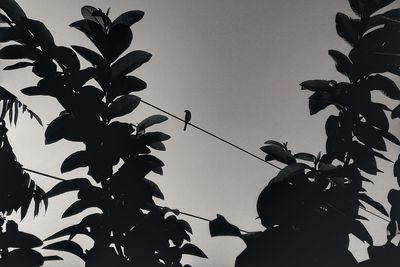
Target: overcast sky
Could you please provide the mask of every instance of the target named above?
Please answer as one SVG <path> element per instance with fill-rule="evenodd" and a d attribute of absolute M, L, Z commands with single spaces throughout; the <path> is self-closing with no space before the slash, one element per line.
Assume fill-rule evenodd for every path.
<path fill-rule="evenodd" d="M 133 49 L 145 50 L 153 54 L 151 61 L 140 68 L 136 75 L 148 82 L 148 89 L 138 94 L 143 99 L 181 117 L 185 109 L 191 109 L 193 123 L 261 156 L 262 152 L 258 148 L 268 139 L 287 141 L 292 151 L 317 153 L 324 150 L 324 120 L 333 108 L 310 118 L 308 111 L 308 93 L 300 90 L 298 83 L 310 79 L 341 79 L 327 53 L 328 48 L 347 51 L 348 47 L 336 34 L 334 18 L 337 11 L 351 13 L 346 0 L 175 0 L 123 0 L 103 1 L 20 0 L 19 2 L 29 17 L 43 21 L 52 32 L 58 45 L 88 45 L 83 34 L 67 26 L 72 22 L 81 18 L 80 8 L 87 4 L 106 9 L 110 6 L 112 19 L 126 10 L 139 9 L 145 11 L 145 18 L 133 27 L 134 35 Z M 256 212 L 256 202 L 258 195 L 277 171 L 269 166 L 190 127 L 184 133 L 182 123 L 170 117 L 167 122 L 155 128 L 171 135 L 172 139 L 166 143 L 167 151 L 157 154 L 165 163 L 164 176 L 151 176 L 160 186 L 166 198 L 164 205 L 213 219 L 219 213 L 241 228 L 252 231 L 261 229 Z M 18 158 L 25 167 L 61 176 L 59 168 L 64 158 L 78 149 L 79 145 L 65 141 L 44 146 L 44 129 L 25 117 L 21 119 L 18 127 L 10 129 L 10 137 Z M 210 258 L 206 260 L 190 257 L 185 258 L 186 262 L 199 267 L 208 266 L 233 267 L 235 257 L 244 249 L 244 244 L 236 238 L 210 238 L 207 223 L 181 216 L 192 224 L 194 232 L 193 240 Z M 61 109 L 54 99 L 43 97 L 27 97 L 19 94 L 19 90 L 35 83 L 34 75 L 28 71 L 1 72 L 0 84 L 16 94 L 48 123 L 57 116 Z M 62 212 L 77 198 L 72 193 L 51 200 L 47 216 L 40 215 L 33 221 L 32 214 L 21 224 L 21 228 L 44 238 L 77 220 L 77 218 L 61 219 Z M 391 169 L 386 168 L 387 172 L 380 176 L 370 194 L 385 203 L 387 190 L 395 184 Z M 385 222 L 372 218 L 367 226 L 373 234 L 377 245 L 385 241 Z M 141 121 L 145 116 L 160 113 L 149 107 L 141 105 L 135 115 L 123 119 L 135 123 Z M 75 256 L 63 254 L 65 261 L 60 264 L 51 263 L 45 266 L 81 267 L 84 263 Z M 352 250 L 358 259 L 366 258 L 365 247 L 358 241 L 353 241 Z M 36 182 L 48 190 L 56 182 L 32 174 Z M 61 175 L 67 179 L 85 175 L 85 169 Z M 390 157 L 394 160 L 399 150 L 392 149 Z M 392 130 L 399 135 L 399 124 Z"/>

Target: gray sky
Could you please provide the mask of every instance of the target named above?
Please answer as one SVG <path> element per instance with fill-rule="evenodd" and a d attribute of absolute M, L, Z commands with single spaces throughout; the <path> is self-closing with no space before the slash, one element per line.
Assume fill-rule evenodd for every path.
<path fill-rule="evenodd" d="M 263 157 L 259 148 L 268 138 L 288 142 L 292 151 L 317 153 L 325 148 L 324 120 L 333 108 L 310 118 L 308 111 L 308 93 L 300 91 L 298 83 L 311 78 L 341 79 L 327 53 L 328 48 L 347 51 L 348 47 L 335 33 L 334 16 L 339 11 L 350 14 L 347 0 L 254 0 L 250 1 L 228 0 L 149 0 L 89 1 L 19 0 L 29 17 L 43 21 L 52 32 L 58 45 L 88 45 L 84 35 L 67 25 L 80 18 L 80 7 L 87 4 L 106 9 L 111 6 L 111 18 L 131 9 L 139 9 L 146 12 L 144 19 L 133 27 L 134 35 L 133 49 L 145 50 L 153 54 L 152 60 L 140 68 L 136 75 L 148 82 L 148 89 L 138 94 L 145 100 L 182 117 L 185 109 L 191 109 L 193 123 L 227 139 Z M 224 215 L 231 222 L 246 230 L 261 230 L 260 223 L 256 219 L 256 202 L 258 194 L 278 171 L 190 127 L 184 133 L 182 123 L 172 118 L 156 128 L 171 135 L 172 139 L 166 143 L 168 151 L 156 154 L 165 162 L 164 175 L 152 177 L 160 186 L 166 198 L 165 205 L 213 219 L 217 212 Z M 64 158 L 78 149 L 79 145 L 63 141 L 44 147 L 44 129 L 24 117 L 17 127 L 10 130 L 10 137 L 18 158 L 26 167 L 60 176 L 59 168 Z M 209 260 L 187 257 L 186 262 L 198 266 L 233 266 L 235 258 L 244 248 L 244 244 L 236 238 L 210 238 L 207 223 L 183 217 L 192 224 L 194 232 L 193 241 L 209 256 Z M 0 77 L 0 84 L 15 93 L 48 123 L 61 111 L 60 106 L 51 98 L 21 96 L 18 91 L 33 84 L 35 80 L 29 71 L 4 72 Z M 21 223 L 21 228 L 44 238 L 79 219 L 75 218 L 61 219 L 61 214 L 75 199 L 76 195 L 71 193 L 51 200 L 48 212 L 32 220 L 33 215 Z M 386 204 L 386 191 L 395 184 L 391 169 L 382 164 L 388 172 L 380 176 L 370 194 Z M 367 226 L 374 236 L 377 245 L 385 241 L 385 223 L 372 218 Z M 145 116 L 160 113 L 142 104 L 133 116 L 123 118 L 130 122 L 140 122 Z M 84 263 L 72 255 L 63 254 L 65 261 L 60 264 L 51 263 L 45 266 L 81 267 Z M 352 240 L 352 251 L 360 260 L 366 257 L 365 247 L 358 241 Z M 48 190 L 56 183 L 32 174 L 36 182 Z M 61 176 L 68 179 L 85 175 L 85 170 L 78 170 Z M 390 157 L 394 159 L 398 150 L 392 149 Z M 395 124 L 392 129 L 398 134 L 399 125 Z"/>

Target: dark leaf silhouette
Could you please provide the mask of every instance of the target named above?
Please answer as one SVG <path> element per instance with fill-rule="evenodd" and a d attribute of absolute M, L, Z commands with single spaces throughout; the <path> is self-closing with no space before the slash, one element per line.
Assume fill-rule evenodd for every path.
<path fill-rule="evenodd" d="M 133 111 L 139 104 L 141 100 L 139 97 L 131 95 L 125 95 L 118 98 L 112 102 L 109 108 L 110 118 L 113 118 L 123 116 Z"/>
<path fill-rule="evenodd" d="M 271 182 L 280 182 L 295 176 L 303 174 L 306 169 L 310 169 L 310 168 L 307 164 L 301 163 L 292 163 L 281 170 L 276 177 L 271 180 Z"/>
<path fill-rule="evenodd" d="M 354 45 L 359 39 L 358 27 L 358 22 L 354 21 L 351 19 L 346 15 L 342 13 L 337 13 L 336 18 L 336 28 L 339 35 L 340 36 L 345 40 L 352 45 Z"/>
<path fill-rule="evenodd" d="M 231 224 L 221 215 L 217 214 L 217 218 L 213 220 L 209 223 L 209 229 L 211 237 L 218 236 L 236 236 L 240 237 L 241 235 L 240 231 L 238 227 Z"/>
<path fill-rule="evenodd" d="M 41 240 L 35 236 L 34 235 L 22 232 L 5 232 L 0 235 L 0 248 L 32 248 L 41 246 L 43 244 Z"/>
<path fill-rule="evenodd" d="M 133 51 L 131 52 L 119 59 L 111 66 L 111 70 L 113 77 L 117 77 L 122 76 L 128 74 L 138 68 L 143 64 L 147 62 L 151 59 L 152 55 L 149 53 L 144 51 L 136 50 L 138 51 Z"/>
<path fill-rule="evenodd" d="M 375 201 L 371 198 L 365 194 L 359 194 L 359 199 L 367 203 L 379 211 L 383 214 L 387 216 L 389 216 L 388 212 L 386 210 L 382 204 L 376 201 Z"/>
<path fill-rule="evenodd" d="M 205 258 L 207 258 L 206 254 L 200 249 L 196 246 L 192 244 L 188 243 L 186 245 L 185 243 L 181 249 L 182 254 L 186 254 L 200 257 Z"/>
<path fill-rule="evenodd" d="M 54 186 L 54 187 L 44 195 L 48 198 L 50 198 L 67 192 L 74 191 L 75 191 L 91 187 L 92 186 L 88 179 L 84 178 L 77 178 L 75 179 L 63 181 Z"/>
<path fill-rule="evenodd" d="M 18 63 L 11 65 L 5 67 L 4 70 L 13 70 L 23 68 L 30 66 L 34 65 L 33 64 L 29 62 L 18 62 Z"/>
<path fill-rule="evenodd" d="M 135 23 L 139 21 L 143 18 L 144 14 L 144 12 L 139 10 L 132 10 L 134 11 L 129 11 L 122 14 L 115 19 L 112 23 L 113 26 L 120 24 L 121 24 L 125 25 L 129 27 L 133 25 Z"/>
<path fill-rule="evenodd" d="M 382 135 L 381 133 L 382 132 L 377 129 L 366 123 L 359 123 L 355 128 L 354 132 L 356 137 L 362 142 L 367 145 L 379 150 L 386 151 L 386 145 Z"/>
<path fill-rule="evenodd" d="M 0 2 L 0 9 L 4 11 L 10 19 L 14 21 L 18 21 L 22 18 L 26 18 L 26 14 L 25 13 L 22 9 L 17 3 L 16 1 L 12 0 L 4 0 Z"/>
<path fill-rule="evenodd" d="M 76 243 L 72 241 L 66 240 L 62 241 L 60 241 L 46 246 L 42 248 L 45 249 L 52 250 L 65 251 L 75 255 L 79 257 L 83 260 L 85 260 L 85 256 L 81 247 Z"/>
<path fill-rule="evenodd" d="M 0 58 L 3 59 L 29 59 L 33 60 L 35 59 L 37 55 L 26 46 L 24 45 L 20 45 L 12 44 L 14 45 L 9 45 L 5 47 L 3 47 L 0 51 Z"/>
<path fill-rule="evenodd" d="M 82 200 L 79 200 L 75 202 L 68 207 L 63 214 L 62 217 L 63 218 L 69 217 L 77 214 L 91 207 L 92 207 L 92 205 L 86 201 Z"/>
<path fill-rule="evenodd" d="M 340 52 L 335 50 L 329 50 L 329 55 L 333 58 L 335 62 L 336 68 L 339 72 L 349 77 L 350 78 L 352 78 L 353 74 L 353 65 L 349 58 Z"/>
<path fill-rule="evenodd" d="M 266 153 L 274 159 L 286 164 L 290 164 L 296 162 L 296 160 L 295 158 L 290 152 L 283 148 L 279 146 L 275 145 L 268 145 L 260 148 L 262 151 Z"/>
<path fill-rule="evenodd" d="M 353 221 L 352 224 L 351 229 L 351 233 L 353 234 L 359 239 L 364 242 L 366 242 L 371 245 L 373 244 L 373 241 L 371 236 L 368 232 L 365 227 L 361 222 L 357 221 Z"/>
<path fill-rule="evenodd" d="M 149 117 L 148 117 L 142 121 L 137 125 L 137 131 L 140 132 L 148 128 L 153 125 L 161 123 L 167 120 L 168 118 L 168 117 L 161 115 L 153 115 Z"/>
<path fill-rule="evenodd" d="M 44 257 L 38 252 L 34 250 L 30 249 L 15 249 L 15 250 L 8 252 L 6 257 L 0 259 L 0 263 L 3 266 L 42 266 L 44 262 Z"/>
<path fill-rule="evenodd" d="M 61 172 L 64 173 L 75 169 L 81 167 L 85 167 L 89 165 L 89 161 L 88 156 L 86 151 L 77 151 L 69 156 L 65 159 L 61 166 Z"/>

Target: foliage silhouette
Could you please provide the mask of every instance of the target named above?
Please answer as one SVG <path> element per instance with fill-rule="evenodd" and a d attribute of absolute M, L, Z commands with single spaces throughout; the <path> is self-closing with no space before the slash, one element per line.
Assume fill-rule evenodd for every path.
<path fill-rule="evenodd" d="M 142 19 L 144 13 L 140 11 L 129 11 L 122 14 L 113 21 L 109 18 L 109 10 L 105 13 L 100 9 L 85 5 L 81 11 L 83 19 L 75 22 L 70 25 L 85 34 L 95 46 L 100 53 L 85 47 L 75 45 L 70 48 L 56 45 L 51 34 L 42 22 L 27 18 L 24 12 L 14 0 L 0 2 L 0 8 L 5 12 L 0 18 L 9 26 L 1 28 L 4 42 L 15 41 L 0 50 L 0 58 L 6 59 L 27 60 L 16 63 L 7 69 L 32 67 L 32 72 L 40 78 L 38 84 L 21 90 L 26 95 L 46 95 L 57 99 L 64 109 L 48 126 L 45 133 L 46 145 L 63 140 L 82 142 L 85 146 L 84 150 L 75 152 L 66 158 L 62 164 L 61 171 L 66 172 L 82 167 L 87 167 L 90 178 L 78 178 L 61 182 L 43 195 L 43 199 L 54 197 L 67 192 L 78 191 L 78 200 L 65 210 L 62 217 L 74 216 L 89 208 L 98 208 L 101 212 L 88 215 L 78 223 L 61 230 L 46 239 L 48 241 L 63 237 L 70 238 L 46 245 L 44 249 L 63 251 L 71 253 L 81 258 L 87 267 L 94 266 L 182 266 L 181 259 L 183 254 L 206 257 L 202 251 L 190 242 L 191 227 L 186 221 L 176 218 L 179 214 L 168 208 L 162 208 L 156 205 L 153 198 L 165 198 L 157 185 L 145 177 L 151 172 L 162 175 L 163 162 L 151 154 L 151 148 L 157 150 L 165 150 L 164 142 L 171 137 L 163 132 L 147 132 L 149 127 L 161 123 L 168 118 L 161 115 L 152 115 L 136 125 L 114 119 L 131 113 L 140 103 L 140 98 L 130 93 L 146 89 L 146 83 L 140 79 L 129 74 L 151 59 L 149 52 L 137 50 L 122 55 L 131 45 L 133 35 L 130 27 Z M 86 235 L 95 241 L 93 247 L 85 250 L 72 239 L 77 235 Z M 89 62 L 93 66 L 82 69 L 77 54 Z M 32 260 L 29 266 L 35 266 Z M 115 166 L 120 168 L 114 171 Z"/>
<path fill-rule="evenodd" d="M 359 208 L 366 203 L 385 215 L 389 215 L 381 203 L 375 201 L 366 194 L 362 184 L 372 181 L 364 176 L 373 176 L 378 174 L 377 158 L 392 162 L 383 153 L 387 150 L 386 140 L 400 146 L 400 140 L 389 132 L 389 122 L 385 112 L 392 112 L 391 118 L 399 117 L 400 106 L 392 110 L 382 103 L 372 102 L 371 92 L 379 91 L 389 98 L 395 100 L 400 100 L 400 90 L 390 78 L 381 74 L 388 73 L 399 75 L 400 9 L 390 10 L 381 14 L 372 15 L 395 0 L 366 1 L 362 0 L 350 0 L 350 5 L 359 18 L 353 19 L 342 13 L 336 15 L 336 28 L 338 35 L 350 44 L 352 48 L 348 56 L 336 50 L 328 50 L 335 63 L 337 71 L 346 76 L 349 80 L 343 83 L 332 80 L 309 80 L 300 84 L 302 89 L 314 92 L 309 99 L 309 108 L 311 116 L 332 105 L 339 111 L 326 120 L 326 154 L 316 156 L 306 153 L 293 154 L 288 148 L 286 143 L 282 144 L 272 140 L 267 141 L 261 150 L 266 153 L 266 161 L 275 160 L 286 165 L 270 182 L 259 196 L 257 203 L 257 212 L 266 231 L 250 234 L 242 234 L 232 225 L 219 215 L 210 225 L 211 236 L 228 235 L 237 236 L 243 239 L 247 247 L 236 259 L 236 267 L 249 266 L 341 266 L 395 266 L 399 263 L 400 248 L 390 242 L 398 233 L 400 202 L 400 191 L 392 189 L 389 194 L 389 201 L 392 205 L 388 230 L 388 243 L 380 247 L 373 246 L 372 238 L 360 221 L 366 219 L 358 214 Z M 370 244 L 368 251 L 370 260 L 358 264 L 348 250 L 350 232 L 361 240 Z M 398 159 L 394 165 L 394 174 L 399 180 L 400 172 L 400 163 Z"/>

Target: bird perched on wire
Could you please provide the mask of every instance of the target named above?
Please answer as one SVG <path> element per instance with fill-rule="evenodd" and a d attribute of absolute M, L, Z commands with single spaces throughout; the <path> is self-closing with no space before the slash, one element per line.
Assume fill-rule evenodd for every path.
<path fill-rule="evenodd" d="M 184 121 L 185 122 L 184 129 L 182 130 L 186 131 L 187 127 L 187 126 L 189 123 L 191 119 L 191 112 L 188 110 L 183 111 L 185 112 L 185 116 Z"/>

